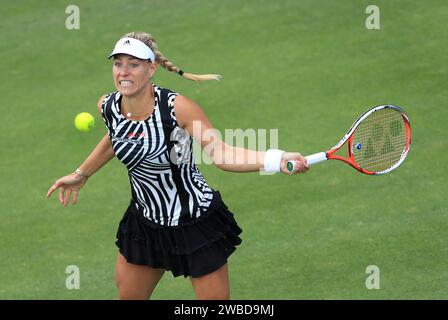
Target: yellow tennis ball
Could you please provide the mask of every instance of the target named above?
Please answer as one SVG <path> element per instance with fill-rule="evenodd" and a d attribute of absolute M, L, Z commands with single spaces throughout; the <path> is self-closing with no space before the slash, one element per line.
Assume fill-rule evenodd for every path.
<path fill-rule="evenodd" d="M 91 114 L 86 112 L 83 112 L 78 114 L 75 118 L 74 122 L 75 126 L 79 131 L 83 132 L 87 132 L 94 128 L 95 122 L 94 118 Z"/>

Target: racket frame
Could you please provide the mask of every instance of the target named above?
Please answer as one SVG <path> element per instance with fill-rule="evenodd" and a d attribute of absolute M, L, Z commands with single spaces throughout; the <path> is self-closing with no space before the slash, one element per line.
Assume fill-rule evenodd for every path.
<path fill-rule="evenodd" d="M 348 164 L 360 172 L 369 175 L 381 175 L 389 172 L 400 166 L 405 159 L 409 151 L 411 142 L 411 129 L 408 117 L 405 111 L 400 107 L 393 105 L 381 105 L 370 109 L 365 112 L 355 121 L 347 132 L 339 142 L 334 147 L 327 151 L 314 154 L 305 157 L 307 160 L 309 166 L 326 160 L 339 160 Z M 394 109 L 400 113 L 403 119 L 406 133 L 406 141 L 403 152 L 399 160 L 392 166 L 382 171 L 375 172 L 366 170 L 360 167 L 355 161 L 353 151 L 353 146 L 354 132 L 364 119 L 376 111 L 387 108 Z M 347 142 L 349 158 L 334 154 Z M 287 168 L 294 166 L 293 161 L 288 161 Z"/>

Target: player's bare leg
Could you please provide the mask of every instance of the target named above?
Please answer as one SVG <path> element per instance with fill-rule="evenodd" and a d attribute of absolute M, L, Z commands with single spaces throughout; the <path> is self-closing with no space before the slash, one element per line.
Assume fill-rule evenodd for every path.
<path fill-rule="evenodd" d="M 213 272 L 198 278 L 190 278 L 198 300 L 226 300 L 230 299 L 230 293 L 228 272 L 228 268 L 227 263 L 219 269 Z"/>
<path fill-rule="evenodd" d="M 119 253 L 118 253 L 116 265 L 116 283 L 119 293 L 118 299 L 123 300 L 145 300 L 149 299 L 155 287 L 163 275 L 165 270 L 161 269 L 156 269 L 145 266 L 128 263 L 124 257 Z"/>

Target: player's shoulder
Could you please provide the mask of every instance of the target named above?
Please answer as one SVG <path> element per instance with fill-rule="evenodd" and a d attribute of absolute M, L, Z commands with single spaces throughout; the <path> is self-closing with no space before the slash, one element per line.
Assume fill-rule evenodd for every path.
<path fill-rule="evenodd" d="M 101 114 L 102 111 L 102 107 L 103 103 L 104 102 L 107 95 L 105 94 L 103 95 L 99 98 L 99 99 L 97 103 L 98 110 Z"/>
<path fill-rule="evenodd" d="M 186 126 L 193 121 L 198 120 L 203 121 L 207 120 L 207 116 L 201 106 L 193 100 L 185 96 L 179 95 L 175 97 L 174 106 L 174 110 L 176 114 L 178 123 L 183 127 Z"/>
<path fill-rule="evenodd" d="M 183 111 L 193 112 L 201 110 L 201 108 L 198 103 L 197 103 L 193 100 L 185 96 L 181 95 L 177 95 L 175 98 L 174 103 L 174 107 L 176 110 Z"/>
<path fill-rule="evenodd" d="M 100 114 L 102 113 L 102 109 L 103 107 L 107 102 L 113 96 L 115 92 L 111 93 L 110 93 L 102 95 L 99 99 L 97 103 L 98 110 Z"/>

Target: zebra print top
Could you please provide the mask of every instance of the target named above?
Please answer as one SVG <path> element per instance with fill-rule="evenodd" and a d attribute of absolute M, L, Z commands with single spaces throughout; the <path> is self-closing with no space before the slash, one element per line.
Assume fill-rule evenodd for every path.
<path fill-rule="evenodd" d="M 130 181 L 133 202 L 137 210 L 141 210 L 144 216 L 152 222 L 166 226 L 175 226 L 184 224 L 199 217 L 209 208 L 214 196 L 214 190 L 210 188 L 195 164 L 193 153 L 192 137 L 178 125 L 174 110 L 174 99 L 178 94 L 170 90 L 154 86 L 154 111 L 147 119 L 140 121 L 129 120 L 122 114 L 120 108 L 122 95 L 117 91 L 106 96 L 102 104 L 102 117 L 107 127 L 109 136 L 116 156 L 127 168 Z"/>

